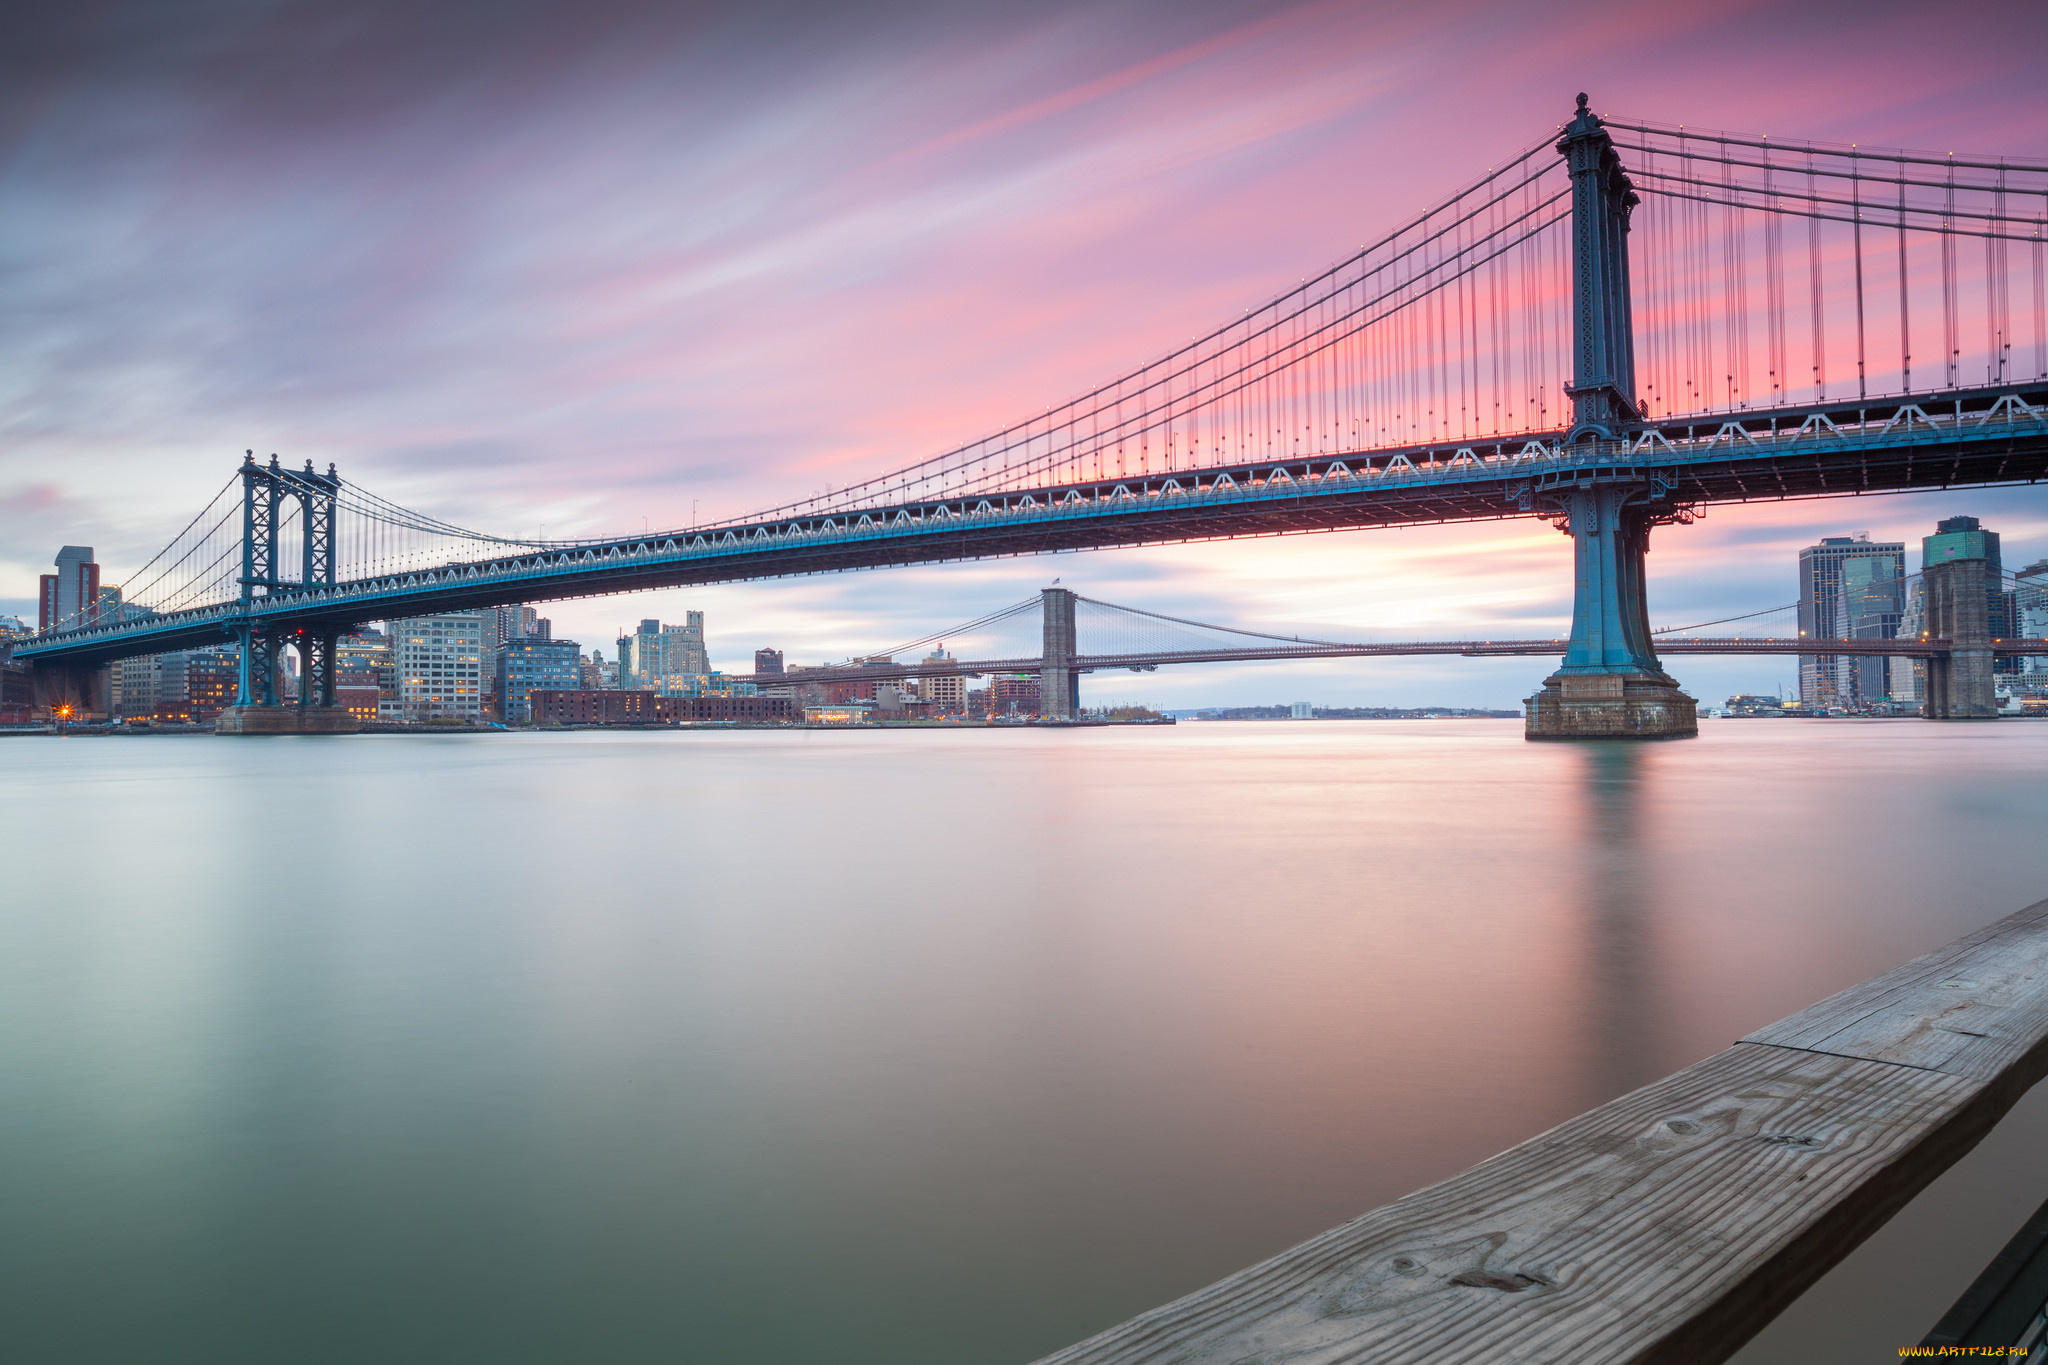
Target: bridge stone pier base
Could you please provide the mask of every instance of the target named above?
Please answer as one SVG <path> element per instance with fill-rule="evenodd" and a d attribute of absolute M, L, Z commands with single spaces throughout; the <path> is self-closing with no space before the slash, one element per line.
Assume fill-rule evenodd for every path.
<path fill-rule="evenodd" d="M 215 735 L 355 733 L 360 727 L 356 716 L 337 702 L 335 690 L 336 631 L 295 630 L 284 636 L 260 635 L 245 623 L 237 629 L 241 659 L 239 692 L 236 704 L 223 709 L 215 724 Z M 302 663 L 298 704 L 281 705 L 278 660 L 279 646 L 289 640 L 297 648 Z"/>
<path fill-rule="evenodd" d="M 1644 564 L 1651 525 L 1671 513 L 1645 507 L 1646 485 L 1626 479 L 1616 482 L 1593 482 L 1548 494 L 1574 541 L 1575 595 L 1572 635 L 1562 666 L 1526 704 L 1526 737 L 1532 740 L 1681 738 L 1697 736 L 1697 705 L 1661 667 L 1654 652 L 1647 615 Z"/>
<path fill-rule="evenodd" d="M 1059 588 L 1042 589 L 1043 628 L 1040 681 L 1040 717 L 1042 721 L 1067 722 L 1073 721 L 1079 712 L 1078 691 L 1078 674 L 1070 664 L 1076 654 L 1075 597 L 1071 591 Z"/>
<path fill-rule="evenodd" d="M 253 705 L 224 707 L 216 723 L 216 735 L 289 734 L 327 734 L 354 733 L 360 728 L 357 718 L 343 706 L 260 706 Z"/>
<path fill-rule="evenodd" d="M 1927 719 L 1948 720 L 1997 719 L 1989 602 L 1992 587 L 1985 558 L 1958 558 L 1927 564 L 1923 572 L 1926 601 L 1925 627 L 1930 636 L 1951 640 L 1948 656 L 1928 658 L 1923 714 Z"/>
<path fill-rule="evenodd" d="M 1546 680 L 1542 690 L 1527 700 L 1526 737 L 1532 740 L 1571 739 L 1654 739 L 1697 736 L 1697 703 L 1667 676 L 1606 674 L 1574 675 L 1559 673 Z"/>

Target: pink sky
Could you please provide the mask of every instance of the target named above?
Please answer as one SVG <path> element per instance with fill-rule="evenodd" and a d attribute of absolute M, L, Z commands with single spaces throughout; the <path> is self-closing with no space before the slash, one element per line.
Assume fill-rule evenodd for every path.
<path fill-rule="evenodd" d="M 327 463 L 392 500 L 500 534 L 598 534 L 736 513 L 922 458 L 1073 396 L 1276 294 L 1553 129 L 1582 88 L 1609 114 L 1794 137 L 2041 158 L 2048 153 L 2048 11 L 2022 3 L 1943 8 L 1899 5 L 1224 5 L 677 7 L 280 5 L 111 5 L 56 19 L 0 62 L 0 235 L 0 611 L 24 611 L 59 544 L 94 544 L 110 581 L 147 557 L 219 486 L 244 447 Z M 1568 607 L 1568 543 L 1540 521 L 1510 522 L 914 569 L 555 604 L 556 631 L 605 648 L 623 623 L 706 609 L 716 660 L 737 666 L 766 643 L 808 662 L 882 646 L 1025 596 L 1056 575 L 1096 597 L 1268 629 L 1456 637 L 1556 634 Z M 1797 546 L 1851 529 L 1914 542 L 1939 515 L 1971 511 L 2005 534 L 2008 566 L 2048 554 L 2048 512 L 2034 489 L 1716 509 L 1700 525 L 1658 532 L 1651 561 L 1656 620 L 1691 621 L 1792 600 Z M 1178 705 L 1308 698 L 1333 704 L 1511 704 L 1548 670 L 1544 661 L 1448 661 L 1205 668 L 1090 682 L 1091 695 Z M 1677 671 L 1708 700 L 1790 677 L 1783 661 L 1684 661 Z"/>

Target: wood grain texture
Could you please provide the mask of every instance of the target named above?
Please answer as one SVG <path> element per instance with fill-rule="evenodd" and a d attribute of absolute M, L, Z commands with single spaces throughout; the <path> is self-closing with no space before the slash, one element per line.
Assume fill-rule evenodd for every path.
<path fill-rule="evenodd" d="M 2035 1078 L 2048 1043 L 2048 901 L 1791 1017 L 1694 1066 L 1585 1114 L 1460 1174 L 1047 1358 L 1040 1365 L 1337 1365 L 1341 1362 L 1711 1362 L 1729 1355 L 1980 1139 Z"/>
<path fill-rule="evenodd" d="M 1885 974 L 1868 980 L 1748 1036 L 1744 1041 L 1892 1062 L 1982 1079 L 2005 1076 L 2019 1066 L 2028 1085 L 2040 1075 L 2024 1076 L 2027 1055 L 2048 1040 L 2048 901 L 2043 901 Z"/>

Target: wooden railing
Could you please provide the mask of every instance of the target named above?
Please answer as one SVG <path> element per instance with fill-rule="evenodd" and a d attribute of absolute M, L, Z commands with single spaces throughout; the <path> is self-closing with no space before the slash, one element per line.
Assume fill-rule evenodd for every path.
<path fill-rule="evenodd" d="M 1747 1036 L 1728 1050 L 1574 1119 L 1447 1180 L 1369 1213 L 1260 1264 L 1045 1358 L 1040 1365 L 1419 1365 L 1423 1362 L 1718 1362 L 1726 1358 L 1973 1146 L 2048 1069 L 2048 900 Z"/>

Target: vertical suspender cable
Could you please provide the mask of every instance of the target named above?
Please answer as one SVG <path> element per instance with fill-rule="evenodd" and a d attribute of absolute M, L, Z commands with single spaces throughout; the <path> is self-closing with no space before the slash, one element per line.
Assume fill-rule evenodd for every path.
<path fill-rule="evenodd" d="M 1501 341 L 1501 305 L 1498 268 L 1499 260 L 1497 255 L 1487 263 L 1488 278 L 1487 295 L 1488 302 L 1489 352 L 1491 379 L 1492 434 L 1497 438 L 1501 433 L 1502 358 L 1500 353 Z M 1497 213 L 1489 209 L 1489 220 L 1497 220 Z"/>
<path fill-rule="evenodd" d="M 1860 171 L 1860 154 L 1856 152 L 1852 143 L 1852 170 L 1851 183 L 1853 219 L 1852 230 L 1857 330 L 1857 363 L 1859 399 L 1867 396 L 1865 333 L 1865 313 L 1861 240 L 1862 214 L 1860 200 L 1862 177 Z"/>
<path fill-rule="evenodd" d="M 2003 384 L 2007 379 L 2008 355 L 2011 349 L 2010 304 L 2008 281 L 2008 252 L 2004 234 L 2006 171 L 2002 158 L 1993 197 L 1995 220 L 1993 225 L 1994 235 L 1986 238 L 1990 280 L 1991 304 L 1994 315 L 1992 325 L 1994 348 L 1994 383 Z"/>
<path fill-rule="evenodd" d="M 2048 286 L 2044 286 L 2044 217 L 2037 217 L 2030 246 L 2032 286 L 2033 320 L 2037 377 L 2048 378 Z"/>
<path fill-rule="evenodd" d="M 1943 217 L 1940 237 L 1944 319 L 1944 366 L 1946 386 L 1952 389 L 1958 385 L 1959 356 L 1959 325 L 1956 284 L 1956 246 L 1953 231 L 1955 204 L 1954 166 L 1951 160 L 1947 170 L 1946 209 Z"/>
<path fill-rule="evenodd" d="M 1808 239 L 1811 309 L 1812 371 L 1816 401 L 1825 401 L 1825 369 L 1824 279 L 1821 249 L 1820 219 L 1811 215 L 1808 219 Z M 1807 172 L 1810 198 L 1815 195 L 1816 178 L 1809 149 Z"/>
<path fill-rule="evenodd" d="M 1901 393 L 1910 395 L 1911 391 L 1910 372 L 1911 353 L 1910 330 L 1910 310 L 1908 280 L 1908 247 L 1906 223 L 1906 207 L 1905 164 L 1902 159 L 1898 164 L 1898 260 L 1901 368 Z"/>
<path fill-rule="evenodd" d="M 1767 149 L 1763 157 L 1766 163 L 1765 175 L 1766 211 L 1764 219 L 1768 364 L 1773 405 L 1780 405 L 1787 401 L 1786 388 L 1787 375 L 1786 326 L 1783 270 L 1783 217 L 1775 191 L 1774 172 L 1770 165 L 1770 155 Z"/>
<path fill-rule="evenodd" d="M 1741 405 L 1747 405 L 1746 345 L 1747 317 L 1741 299 L 1741 254 L 1738 244 L 1741 226 L 1726 143 L 1724 139 L 1719 144 L 1724 154 L 1721 159 L 1722 185 L 1723 326 L 1727 341 L 1726 368 L 1726 390 L 1730 407 L 1738 406 L 1738 391 Z"/>

